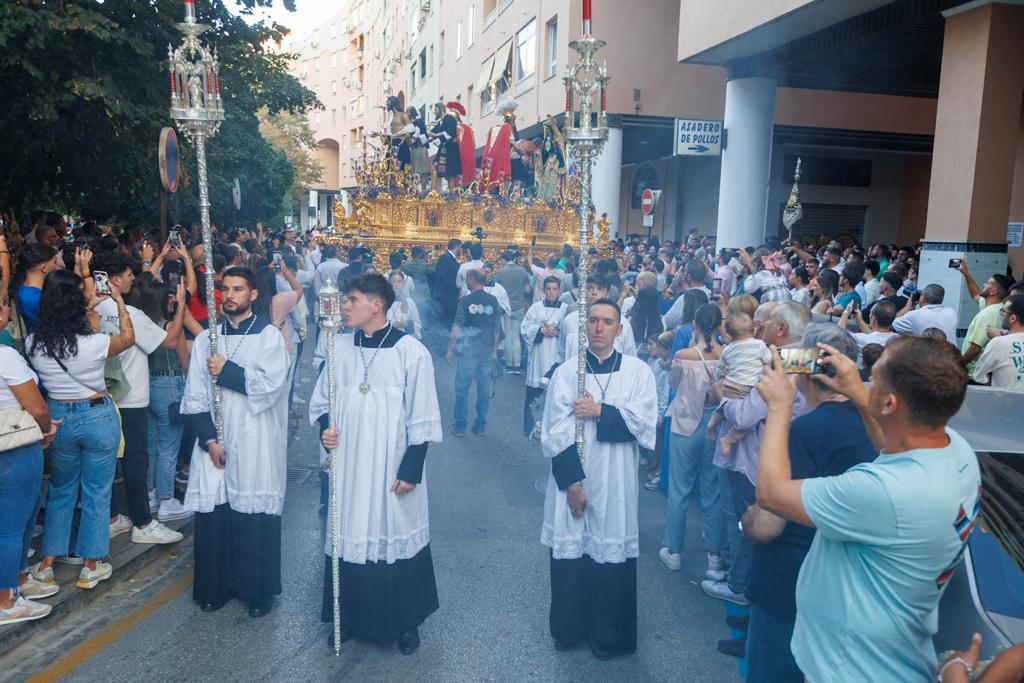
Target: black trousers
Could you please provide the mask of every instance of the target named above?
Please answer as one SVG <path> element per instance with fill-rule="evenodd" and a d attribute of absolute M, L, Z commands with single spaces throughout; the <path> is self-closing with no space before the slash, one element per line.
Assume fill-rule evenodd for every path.
<path fill-rule="evenodd" d="M 524 433 L 530 434 L 539 418 L 542 411 L 534 412 L 532 403 L 543 394 L 544 389 L 540 387 L 536 387 L 526 386 L 524 405 Z"/>
<path fill-rule="evenodd" d="M 127 510 L 119 510 L 130 518 L 134 526 L 140 527 L 148 525 L 152 519 L 148 499 L 147 473 L 149 464 L 148 443 L 148 408 L 120 408 L 122 431 L 125 442 L 124 456 L 120 461 Z M 112 516 L 118 512 L 114 496 L 112 496 Z"/>
<path fill-rule="evenodd" d="M 231 509 L 227 503 L 215 507 L 213 512 L 196 514 L 195 519 L 195 554 L 193 599 L 199 603 L 216 602 L 232 597 L 252 602 L 270 602 L 273 596 L 281 593 L 281 517 L 267 514 L 245 514 Z"/>
<path fill-rule="evenodd" d="M 388 564 L 384 562 L 350 563 L 342 561 L 340 568 L 340 599 L 342 624 L 351 635 L 375 641 L 385 642 L 397 640 L 401 632 L 421 625 L 439 606 L 431 553 L 429 544 L 411 558 Z M 330 556 L 325 556 L 324 583 L 321 618 L 325 622 L 333 622 L 333 588 Z"/>
<path fill-rule="evenodd" d="M 565 643 L 594 642 L 619 654 L 635 653 L 637 634 L 637 579 L 636 558 L 629 558 L 623 563 L 598 563 L 585 555 L 575 560 L 550 560 L 551 584 L 550 632 L 554 639 Z"/>

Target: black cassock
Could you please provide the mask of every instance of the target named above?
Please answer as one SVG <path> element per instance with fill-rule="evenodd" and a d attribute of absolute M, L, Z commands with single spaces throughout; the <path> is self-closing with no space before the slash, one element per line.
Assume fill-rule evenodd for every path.
<path fill-rule="evenodd" d="M 460 148 L 458 142 L 458 124 L 454 115 L 448 113 L 432 127 L 431 133 L 438 136 L 440 147 L 435 157 L 434 163 L 440 176 L 449 179 L 453 179 L 462 176 Z"/>

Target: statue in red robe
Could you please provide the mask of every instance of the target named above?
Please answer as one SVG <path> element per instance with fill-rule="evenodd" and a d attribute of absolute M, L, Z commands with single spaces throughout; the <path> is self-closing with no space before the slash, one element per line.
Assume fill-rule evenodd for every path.
<path fill-rule="evenodd" d="M 498 104 L 496 111 L 502 115 L 502 122 L 491 128 L 488 132 L 481 168 L 489 169 L 488 185 L 487 189 L 492 189 L 498 185 L 508 182 L 512 178 L 511 157 L 511 147 L 514 142 L 513 114 L 518 104 L 511 99 Z"/>

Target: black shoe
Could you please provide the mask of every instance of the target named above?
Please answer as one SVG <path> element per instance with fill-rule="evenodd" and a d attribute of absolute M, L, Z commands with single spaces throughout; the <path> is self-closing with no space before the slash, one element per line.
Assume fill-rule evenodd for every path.
<path fill-rule="evenodd" d="M 228 603 L 230 599 L 228 596 L 217 601 L 211 602 L 203 602 L 199 603 L 201 611 L 208 613 L 217 611 L 224 607 Z"/>
<path fill-rule="evenodd" d="M 340 632 L 341 639 L 341 643 L 344 643 L 352 638 L 351 634 L 343 627 L 341 627 Z M 335 642 L 333 630 L 333 625 L 332 625 L 328 640 L 329 647 L 333 650 Z"/>
<path fill-rule="evenodd" d="M 561 652 L 568 651 L 574 648 L 579 644 L 578 641 L 569 641 L 554 639 L 554 646 L 555 650 Z"/>
<path fill-rule="evenodd" d="M 750 618 L 749 615 L 727 615 L 726 620 L 727 626 L 731 629 L 745 633 L 748 631 Z"/>
<path fill-rule="evenodd" d="M 398 639 L 398 648 L 402 655 L 410 655 L 417 651 L 420 645 L 420 638 L 417 627 L 412 628 L 401 632 Z"/>
<path fill-rule="evenodd" d="M 737 658 L 743 658 L 745 654 L 746 635 L 738 638 L 718 640 L 717 647 L 720 653 Z"/>
<path fill-rule="evenodd" d="M 478 436 L 483 436 L 485 432 L 485 425 L 479 425 L 474 424 L 471 429 L 474 434 Z"/>
<path fill-rule="evenodd" d="M 273 600 L 271 599 L 266 601 L 253 601 L 249 603 L 248 613 L 251 618 L 259 618 L 264 616 L 272 611 L 273 604 Z"/>
<path fill-rule="evenodd" d="M 589 641 L 590 649 L 594 657 L 600 660 L 605 661 L 612 659 L 615 655 L 614 649 L 593 641 Z"/>

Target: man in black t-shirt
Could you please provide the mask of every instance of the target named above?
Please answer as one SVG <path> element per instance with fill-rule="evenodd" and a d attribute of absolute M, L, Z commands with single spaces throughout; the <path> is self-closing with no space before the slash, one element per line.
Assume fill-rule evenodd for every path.
<path fill-rule="evenodd" d="M 795 588 L 800 568 L 814 538 L 815 529 L 782 519 L 760 508 L 755 504 L 749 508 L 742 521 L 743 531 L 754 543 L 746 595 L 751 602 L 751 606 L 745 653 L 748 669 L 747 683 L 803 683 L 804 676 L 797 667 L 790 647 L 796 616 Z M 840 475 L 857 464 L 873 461 L 877 455 L 856 406 L 844 396 L 831 392 L 808 375 L 800 375 L 797 380 L 798 389 L 813 410 L 791 422 L 789 432 L 789 449 L 793 479 L 805 479 Z M 823 323 L 809 326 L 799 346 L 814 347 L 818 343 L 830 344 L 855 361 L 858 354 L 858 345 L 851 335 L 835 326 Z"/>
<path fill-rule="evenodd" d="M 475 379 L 477 385 L 476 416 L 472 428 L 474 434 L 483 435 L 492 391 L 493 375 L 493 364 L 496 358 L 497 344 L 500 338 L 500 323 L 502 310 L 496 298 L 483 290 L 487 279 L 481 270 L 471 270 L 466 273 L 466 284 L 471 293 L 459 299 L 447 352 L 449 363 L 458 358 L 455 377 L 454 430 L 455 436 L 464 436 L 468 420 L 468 403 L 470 386 Z"/>

